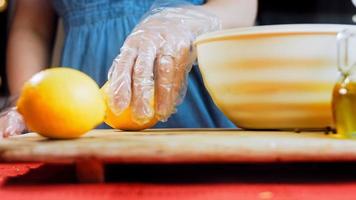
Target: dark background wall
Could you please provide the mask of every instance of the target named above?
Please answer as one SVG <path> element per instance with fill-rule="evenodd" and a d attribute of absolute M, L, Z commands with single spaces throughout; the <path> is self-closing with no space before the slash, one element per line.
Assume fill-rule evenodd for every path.
<path fill-rule="evenodd" d="M 356 7 L 353 5 L 351 0 L 259 0 L 259 5 L 258 24 L 279 24 L 302 23 L 333 23 L 354 24 L 352 18 L 356 13 Z"/>
<path fill-rule="evenodd" d="M 259 0 L 259 13 L 257 18 L 257 22 L 259 25 L 278 24 L 303 23 L 333 23 L 354 24 L 352 18 L 356 13 L 356 8 L 352 5 L 351 0 Z M 0 95 L 7 95 L 5 69 L 5 49 L 7 28 L 7 23 L 8 9 L 0 13 L 0 75 L 2 79 L 2 84 L 0 87 Z M 355 17 L 354 16 L 356 22 L 356 15 Z"/>

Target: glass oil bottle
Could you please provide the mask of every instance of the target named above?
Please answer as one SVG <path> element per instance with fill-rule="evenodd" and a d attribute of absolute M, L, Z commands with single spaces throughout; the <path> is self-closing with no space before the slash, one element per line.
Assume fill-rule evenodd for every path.
<path fill-rule="evenodd" d="M 338 69 L 341 75 L 340 79 L 338 81 L 335 85 L 333 90 L 332 103 L 333 115 L 335 127 L 337 132 L 336 136 L 339 138 L 352 138 L 356 139 L 356 63 L 351 61 L 350 50 L 350 42 L 351 38 L 356 37 L 356 32 L 352 32 L 345 30 L 338 34 L 337 39 L 337 51 Z M 356 45 L 354 48 L 356 49 Z"/>

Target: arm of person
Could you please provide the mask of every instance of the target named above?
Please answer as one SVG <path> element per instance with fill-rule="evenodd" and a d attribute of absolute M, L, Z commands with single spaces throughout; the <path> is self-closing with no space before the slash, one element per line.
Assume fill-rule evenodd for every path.
<path fill-rule="evenodd" d="M 208 0 L 206 4 L 202 5 L 205 10 L 219 17 L 222 23 L 222 27 L 223 29 L 239 27 L 250 26 L 254 25 L 255 20 L 257 12 L 257 0 Z"/>
<path fill-rule="evenodd" d="M 56 22 L 56 17 L 49 1 L 37 0 L 18 0 L 15 5 L 14 16 L 9 34 L 7 53 L 7 74 L 10 93 L 12 95 L 18 95 L 25 81 L 29 79 L 32 75 L 48 66 L 50 62 L 51 48 L 52 45 Z"/>

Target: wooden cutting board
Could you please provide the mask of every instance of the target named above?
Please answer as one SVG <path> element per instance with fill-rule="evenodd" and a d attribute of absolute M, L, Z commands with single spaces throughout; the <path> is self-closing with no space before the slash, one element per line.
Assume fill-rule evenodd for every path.
<path fill-rule="evenodd" d="M 85 181 L 103 181 L 103 164 L 108 163 L 139 163 L 227 163 L 266 162 L 309 162 L 340 161 L 356 161 L 356 140 L 337 139 L 323 132 L 303 132 L 299 133 L 276 131 L 252 131 L 211 129 L 207 130 L 148 130 L 140 132 L 125 132 L 114 130 L 94 130 L 79 139 L 67 140 L 49 140 L 34 133 L 18 136 L 0 141 L 0 161 L 4 162 L 21 161 L 38 161 L 48 163 L 76 163 L 78 167 L 78 177 Z"/>

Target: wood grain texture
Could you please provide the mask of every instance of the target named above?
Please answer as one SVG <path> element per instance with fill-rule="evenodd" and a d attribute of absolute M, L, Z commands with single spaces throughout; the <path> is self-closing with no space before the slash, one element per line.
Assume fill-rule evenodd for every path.
<path fill-rule="evenodd" d="M 4 162 L 19 161 L 39 161 L 49 163 L 76 163 L 81 160 L 98 160 L 104 163 L 228 163 L 251 162 L 307 162 L 340 161 L 356 161 L 356 140 L 344 140 L 334 138 L 321 132 L 305 132 L 299 133 L 276 131 L 265 132 L 261 131 L 219 130 L 150 130 L 139 132 L 124 132 L 113 130 L 93 130 L 81 138 L 72 140 L 49 140 L 32 133 L 0 141 L 0 160 Z"/>

